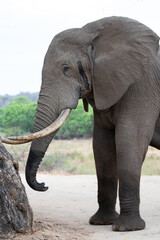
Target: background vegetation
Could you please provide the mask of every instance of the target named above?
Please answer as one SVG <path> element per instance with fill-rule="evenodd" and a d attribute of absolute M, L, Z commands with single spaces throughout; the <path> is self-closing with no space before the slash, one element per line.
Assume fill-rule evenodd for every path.
<path fill-rule="evenodd" d="M 6 135 L 20 135 L 28 132 L 32 132 L 33 131 L 33 127 L 35 116 L 36 111 L 37 103 L 31 101 L 28 97 L 24 96 L 20 96 L 12 99 L 10 103 L 2 108 L 0 108 L 0 124 L 1 128 L 0 131 L 4 133 Z M 72 111 L 69 118 L 65 123 L 60 129 L 57 135 L 57 138 L 60 139 L 76 138 L 85 137 L 91 137 L 92 135 L 93 121 L 93 113 L 91 109 L 92 108 L 90 108 L 88 113 L 84 112 L 83 105 L 82 101 L 79 101 L 79 104 L 76 110 L 72 110 Z"/>
<path fill-rule="evenodd" d="M 0 108 L 2 108 L 6 106 L 16 97 L 21 97 L 21 96 L 29 98 L 32 102 L 37 102 L 39 94 L 38 92 L 31 93 L 29 92 L 22 92 L 16 95 L 10 95 L 6 94 L 4 95 L 0 95 Z"/>
<path fill-rule="evenodd" d="M 59 140 L 53 140 L 50 145 L 40 166 L 39 171 L 56 174 L 96 174 L 93 155 L 92 146 L 92 138 L 89 139 L 81 139 Z M 160 175 L 160 154 L 158 150 L 154 148 L 150 147 L 149 148 L 147 155 L 143 165 L 142 171 L 142 175 Z M 30 144 L 16 145 L 14 146 L 5 144 L 5 146 L 9 152 L 13 155 L 20 165 L 20 171 L 24 171 L 27 157 L 30 146 Z"/>

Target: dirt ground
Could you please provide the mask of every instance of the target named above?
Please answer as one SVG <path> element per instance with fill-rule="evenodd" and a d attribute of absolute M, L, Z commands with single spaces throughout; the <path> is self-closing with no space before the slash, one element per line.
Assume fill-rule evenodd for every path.
<path fill-rule="evenodd" d="M 30 203 L 34 213 L 34 226 L 32 234 L 20 234 L 8 237 L 0 237 L 0 239 L 31 240 L 86 240 L 137 240 L 156 240 L 160 239 L 160 177 L 158 176 L 150 177 L 152 176 L 146 176 L 142 177 L 141 186 L 141 215 L 146 222 L 146 226 L 145 230 L 133 232 L 114 232 L 111 230 L 111 226 L 92 226 L 88 224 L 88 220 L 93 213 L 97 210 L 97 204 L 96 200 L 97 192 L 97 185 L 96 176 L 69 176 L 59 175 L 55 176 L 51 175 L 46 175 L 38 174 L 38 181 L 44 181 L 49 188 L 49 190 L 45 192 L 36 192 L 29 188 L 25 182 L 23 174 L 22 176 L 22 180 L 25 186 Z M 117 209 L 119 212 L 119 207 L 117 203 Z"/>

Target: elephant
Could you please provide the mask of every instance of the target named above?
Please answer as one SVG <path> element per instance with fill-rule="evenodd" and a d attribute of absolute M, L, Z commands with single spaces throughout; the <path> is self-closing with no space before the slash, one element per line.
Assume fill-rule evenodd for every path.
<path fill-rule="evenodd" d="M 66 30 L 56 35 L 50 44 L 45 57 L 42 72 L 42 83 L 40 91 L 34 128 L 34 133 L 25 137 L 8 137 L 9 143 L 23 143 L 32 140 L 31 146 L 26 166 L 26 179 L 30 187 L 38 191 L 45 191 L 49 188 L 43 183 L 38 183 L 36 179 L 36 174 L 41 161 L 50 143 L 56 134 L 61 125 L 69 115 L 71 110 L 76 108 L 79 100 L 83 98 L 84 110 L 88 112 L 88 104 L 92 106 L 94 115 L 93 139 L 93 150 L 97 175 L 98 189 L 98 203 L 99 207 L 96 213 L 90 218 L 89 223 L 95 225 L 107 225 L 111 224 L 114 231 L 127 231 L 140 230 L 145 228 L 145 222 L 141 217 L 139 208 L 140 204 L 140 186 L 141 168 L 149 145 L 150 145 L 160 150 L 160 65 L 159 36 L 149 28 L 143 24 L 135 20 L 124 17 L 118 17 L 114 16 L 104 18 L 87 24 L 81 28 L 77 28 Z M 115 208 L 117 197 L 117 186 L 119 187 L 120 214 L 118 214 Z M 54 126 L 54 131 L 48 131 L 52 123 Z M 47 129 L 47 134 L 40 133 Z M 33 139 L 36 134 L 37 138 Z"/>

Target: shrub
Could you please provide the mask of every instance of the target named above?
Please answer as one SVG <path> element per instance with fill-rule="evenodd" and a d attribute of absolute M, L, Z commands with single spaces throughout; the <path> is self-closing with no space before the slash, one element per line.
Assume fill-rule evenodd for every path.
<path fill-rule="evenodd" d="M 23 134 L 27 132 L 32 132 L 34 123 L 37 104 L 38 103 L 33 103 L 26 97 L 15 97 L 11 103 L 2 109 L 0 109 L 0 122 L 1 130 L 2 130 L 8 135 L 19 135 Z M 87 114 L 84 110 L 82 101 L 79 101 L 79 103 L 77 109 L 73 110 L 72 111 L 67 121 L 63 124 L 58 133 L 56 137 L 56 138 L 61 139 L 77 138 L 84 137 L 91 137 L 92 135 L 93 121 L 93 113 L 91 108 L 89 108 L 89 112 Z"/>
<path fill-rule="evenodd" d="M 36 103 L 32 103 L 27 97 L 17 97 L 8 105 L 2 109 L 1 108 L 0 117 L 1 127 L 3 128 L 5 133 L 11 135 L 17 135 L 22 134 L 26 132 L 31 132 L 33 131 L 33 127 L 35 116 L 36 108 L 37 104 Z"/>
<path fill-rule="evenodd" d="M 74 110 L 73 109 L 69 117 L 66 122 L 62 125 L 57 135 L 57 138 L 63 138 L 61 139 L 69 138 L 78 137 L 76 138 L 83 137 L 90 137 L 92 136 L 93 122 L 93 112 L 91 108 L 89 108 L 89 112 L 87 114 L 84 110 L 82 101 L 79 101 L 78 107 Z"/>

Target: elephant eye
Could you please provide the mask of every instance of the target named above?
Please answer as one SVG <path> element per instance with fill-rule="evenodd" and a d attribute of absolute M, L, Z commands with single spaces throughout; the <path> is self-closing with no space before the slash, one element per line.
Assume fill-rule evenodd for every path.
<path fill-rule="evenodd" d="M 63 71 L 64 74 L 68 71 L 69 67 L 68 66 L 64 66 Z"/>

